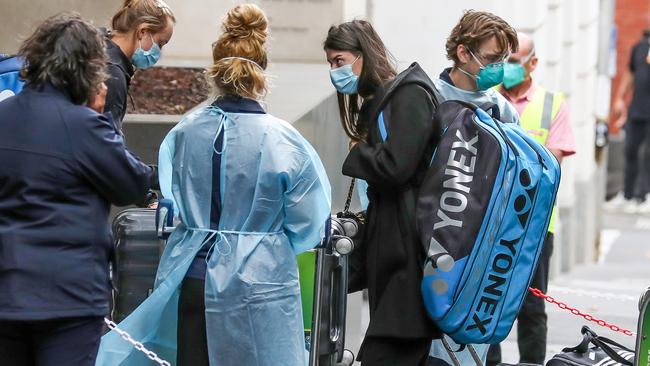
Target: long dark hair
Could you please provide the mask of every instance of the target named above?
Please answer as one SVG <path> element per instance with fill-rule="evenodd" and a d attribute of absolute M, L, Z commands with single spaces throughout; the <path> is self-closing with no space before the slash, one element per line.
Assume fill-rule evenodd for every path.
<path fill-rule="evenodd" d="M 93 92 L 97 91 L 101 84 L 106 78 L 105 69 L 107 60 L 104 39 L 101 33 L 92 25 L 81 18 L 79 14 L 71 12 L 59 14 L 49 18 L 39 25 L 35 32 L 22 43 L 18 54 L 26 60 L 26 65 L 21 72 L 22 78 L 26 81 L 27 85 L 39 89 L 49 84 L 59 90 L 67 92 L 75 104 L 84 104 Z"/>
<path fill-rule="evenodd" d="M 365 140 L 369 126 L 358 123 L 358 117 L 362 100 L 373 95 L 380 86 L 397 75 L 394 59 L 385 46 L 383 42 L 370 23 L 363 20 L 353 20 L 339 25 L 330 27 L 327 37 L 324 43 L 324 49 L 350 52 L 354 54 L 363 56 L 363 66 L 359 81 L 358 94 L 346 95 L 337 92 L 339 109 L 342 125 L 347 135 L 353 140 Z"/>

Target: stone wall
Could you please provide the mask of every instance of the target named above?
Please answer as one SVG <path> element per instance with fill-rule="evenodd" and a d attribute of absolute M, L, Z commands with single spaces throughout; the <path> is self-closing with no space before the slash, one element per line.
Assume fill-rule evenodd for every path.
<path fill-rule="evenodd" d="M 98 26 L 107 26 L 112 16 L 120 6 L 121 1 L 117 0 L 90 1 L 84 0 L 40 0 L 18 1 L 0 0 L 0 45 L 0 53 L 7 53 L 11 54 L 17 51 L 21 41 L 32 33 L 36 26 L 42 21 L 48 17 L 64 11 L 75 11 Z"/>

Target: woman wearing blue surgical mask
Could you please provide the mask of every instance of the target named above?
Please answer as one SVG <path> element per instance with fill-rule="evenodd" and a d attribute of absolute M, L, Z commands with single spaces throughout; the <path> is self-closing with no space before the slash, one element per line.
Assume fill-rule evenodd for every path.
<path fill-rule="evenodd" d="M 266 74 L 268 22 L 262 10 L 254 4 L 241 4 L 230 10 L 224 20 L 220 37 L 212 46 L 213 63 L 205 72 L 219 94 L 211 104 L 199 108 L 185 116 L 167 135 L 160 149 L 159 160 L 161 189 L 165 197 L 173 200 L 181 221 L 168 240 L 158 269 L 155 289 L 145 302 L 120 324 L 133 338 L 147 342 L 146 346 L 178 366 L 255 366 L 260 365 L 305 366 L 306 354 L 296 255 L 314 247 L 323 240 L 331 209 L 330 186 L 323 166 L 314 149 L 291 124 L 267 114 L 260 102 L 267 90 Z M 97 365 L 143 365 L 139 352 L 113 332 L 104 337 Z"/>
<path fill-rule="evenodd" d="M 121 130 L 121 124 L 127 110 L 127 98 L 130 81 L 134 74 L 135 68 L 144 69 L 151 67 L 160 59 L 162 49 L 170 40 L 173 33 L 175 18 L 169 7 L 161 0 L 125 0 L 120 10 L 113 16 L 111 24 L 112 29 L 106 32 L 107 42 L 107 52 L 109 59 L 107 71 L 109 77 L 106 83 L 108 90 L 106 101 L 105 112 L 111 112 L 117 128 Z"/>
<path fill-rule="evenodd" d="M 345 131 L 351 140 L 349 153 L 343 165 L 343 174 L 367 181 L 369 202 L 364 240 L 350 258 L 350 274 L 349 293 L 368 288 L 370 315 L 370 323 L 358 357 L 363 366 L 386 365 L 417 366 L 425 364 L 433 338 L 440 338 L 440 333 L 426 313 L 420 291 L 422 272 L 421 268 L 425 254 L 415 227 L 415 206 L 418 189 L 436 143 L 438 132 L 433 124 L 434 104 L 432 97 L 435 88 L 425 72 L 415 63 L 398 75 L 387 50 L 369 22 L 356 20 L 330 28 L 323 47 L 330 67 L 330 78 L 338 94 L 340 117 Z"/>

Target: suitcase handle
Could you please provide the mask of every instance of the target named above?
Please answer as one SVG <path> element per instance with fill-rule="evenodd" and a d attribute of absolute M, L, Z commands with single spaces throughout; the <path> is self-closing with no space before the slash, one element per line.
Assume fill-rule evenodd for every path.
<path fill-rule="evenodd" d="M 169 199 L 163 199 L 159 201 L 158 206 L 156 210 L 156 231 L 158 238 L 165 240 L 169 237 L 171 233 L 175 228 L 173 225 L 174 213 L 174 208 L 173 201 Z"/>
<path fill-rule="evenodd" d="M 347 257 L 343 256 L 339 256 L 338 261 L 338 266 L 332 275 L 333 279 L 332 283 L 336 284 L 332 289 L 333 294 L 336 304 L 335 312 L 332 316 L 333 326 L 330 335 L 331 342 L 335 345 L 336 361 L 340 363 L 343 359 L 345 348 L 345 334 L 347 302 L 347 286 L 348 278 Z"/>

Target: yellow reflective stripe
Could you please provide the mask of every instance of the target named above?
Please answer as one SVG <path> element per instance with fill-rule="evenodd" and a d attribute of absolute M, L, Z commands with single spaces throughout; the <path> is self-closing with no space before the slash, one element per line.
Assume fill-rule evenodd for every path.
<path fill-rule="evenodd" d="M 540 125 L 541 129 L 549 130 L 552 118 L 553 100 L 553 94 L 548 91 L 544 93 L 544 98 L 542 112 L 540 120 Z"/>
<path fill-rule="evenodd" d="M 526 106 L 523 111 L 520 117 L 520 122 L 523 129 L 527 131 L 532 130 L 539 130 L 540 126 L 543 104 L 543 99 L 545 95 L 546 91 L 542 87 L 538 87 L 535 93 L 532 97 L 530 102 Z"/>
<path fill-rule="evenodd" d="M 553 234 L 555 233 L 555 221 L 557 213 L 557 208 L 558 207 L 554 206 L 552 212 L 549 224 L 548 229 L 547 231 Z"/>
<path fill-rule="evenodd" d="M 526 106 L 520 117 L 521 127 L 532 137 L 541 144 L 545 144 L 548 137 L 548 133 L 550 129 L 550 125 L 557 115 L 564 99 L 563 93 L 554 93 L 548 92 L 545 88 L 538 86 L 531 100 Z"/>
<path fill-rule="evenodd" d="M 553 98 L 552 121 L 554 120 L 559 112 L 559 110 L 561 106 L 565 99 L 564 94 L 560 92 L 555 92 L 557 93 L 553 93 Z"/>

